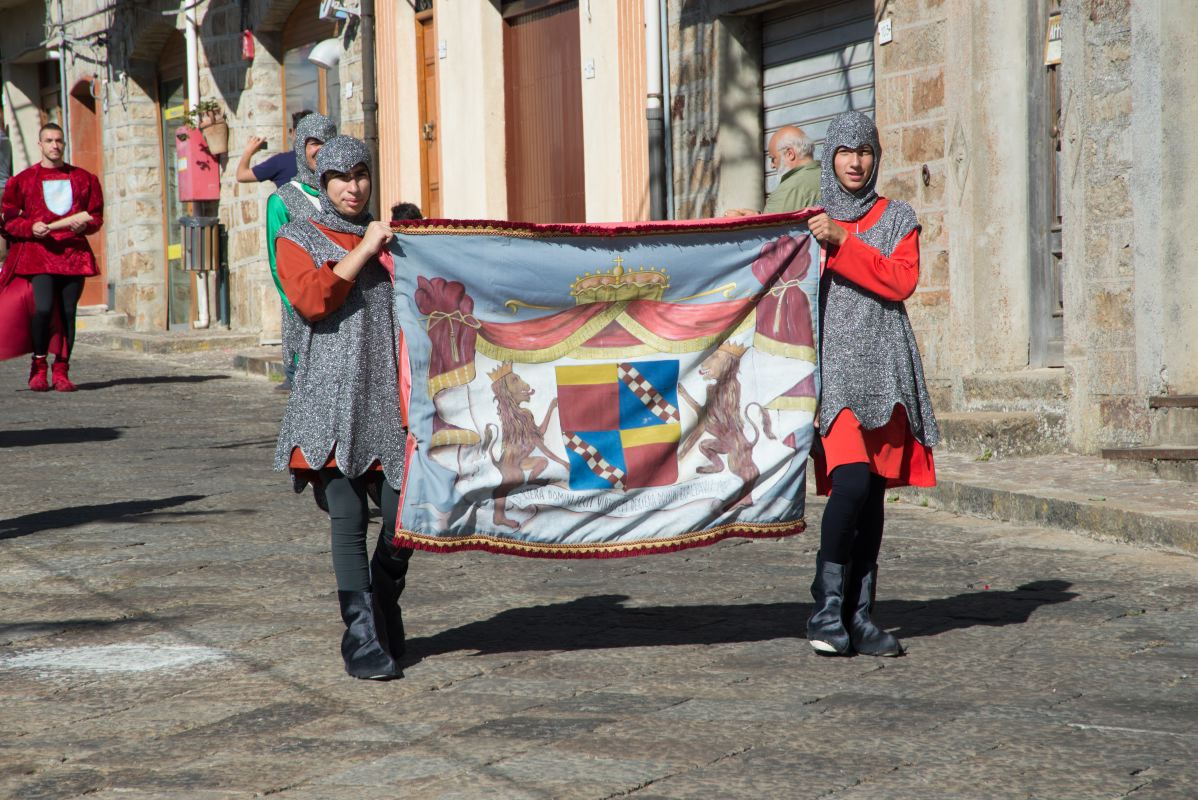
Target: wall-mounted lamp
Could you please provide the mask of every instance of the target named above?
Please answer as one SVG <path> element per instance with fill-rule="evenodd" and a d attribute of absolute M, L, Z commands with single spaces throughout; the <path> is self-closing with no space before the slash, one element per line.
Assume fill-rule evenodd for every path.
<path fill-rule="evenodd" d="M 359 11 L 344 0 L 321 0 L 318 14 L 321 19 L 330 20 L 348 19 L 352 16 L 355 17 L 360 16 Z"/>
<path fill-rule="evenodd" d="M 320 67 L 331 69 L 338 65 L 342 52 L 342 46 L 339 38 L 334 37 L 320 41 L 311 50 L 308 56 L 310 62 Z"/>

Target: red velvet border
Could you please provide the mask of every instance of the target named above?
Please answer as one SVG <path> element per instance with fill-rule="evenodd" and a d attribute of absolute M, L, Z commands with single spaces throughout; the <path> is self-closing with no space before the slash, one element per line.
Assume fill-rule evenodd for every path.
<path fill-rule="evenodd" d="M 521 233 L 534 236 L 612 236 L 690 231 L 733 231 L 775 226 L 789 222 L 803 222 L 815 215 L 823 212 L 823 208 L 811 207 L 794 212 L 746 217 L 636 222 L 590 223 L 533 223 L 499 220 L 439 219 L 391 221 L 391 228 L 398 232 L 408 232 L 416 235 L 442 233 L 512 234 Z"/>
<path fill-rule="evenodd" d="M 621 558 L 668 553 L 708 546 L 730 538 L 745 538 L 754 539 L 783 538 L 803 533 L 806 529 L 806 520 L 802 519 L 787 527 L 772 531 L 764 531 L 733 527 L 709 538 L 696 534 L 693 540 L 676 541 L 659 545 L 645 544 L 631 544 L 623 549 L 614 548 L 595 552 L 584 552 L 576 546 L 554 549 L 550 546 L 529 550 L 523 550 L 480 542 L 457 543 L 451 540 L 442 545 L 407 537 L 404 530 L 397 531 L 393 539 L 393 544 L 398 547 L 406 547 L 427 552 L 448 553 L 471 551 L 480 551 L 520 557 L 552 559 L 602 559 Z"/>

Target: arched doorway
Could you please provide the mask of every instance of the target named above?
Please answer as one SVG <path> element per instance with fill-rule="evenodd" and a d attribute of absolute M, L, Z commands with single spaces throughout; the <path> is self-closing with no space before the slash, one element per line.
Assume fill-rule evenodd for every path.
<path fill-rule="evenodd" d="M 94 78 L 78 81 L 70 92 L 68 101 L 69 105 L 71 163 L 102 178 L 103 168 L 102 120 L 93 95 Z M 95 254 L 100 271 L 96 276 L 86 279 L 80 305 L 85 306 L 108 305 L 105 236 L 102 229 L 87 238 Z"/>

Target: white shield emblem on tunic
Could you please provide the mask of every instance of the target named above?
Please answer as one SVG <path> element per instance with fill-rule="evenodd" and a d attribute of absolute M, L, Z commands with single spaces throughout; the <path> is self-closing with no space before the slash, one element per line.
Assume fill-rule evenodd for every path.
<path fill-rule="evenodd" d="M 65 215 L 70 211 L 73 201 L 73 192 L 70 180 L 49 180 L 43 182 L 43 198 L 48 209 L 59 216 Z"/>

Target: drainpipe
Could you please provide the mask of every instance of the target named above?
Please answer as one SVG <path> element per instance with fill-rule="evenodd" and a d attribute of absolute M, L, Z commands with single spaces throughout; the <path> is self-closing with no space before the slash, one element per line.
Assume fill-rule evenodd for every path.
<path fill-rule="evenodd" d="M 668 0 L 660 0 L 660 50 L 662 77 L 661 85 L 664 114 L 664 137 L 663 148 L 665 167 L 665 207 L 667 219 L 676 219 L 676 212 L 674 194 L 674 178 L 672 122 L 671 112 L 670 73 L 668 37 Z"/>
<path fill-rule="evenodd" d="M 60 121 L 63 129 L 64 147 L 63 159 L 69 163 L 71 156 L 70 123 L 69 116 L 69 96 L 67 82 L 67 42 L 65 24 L 65 15 L 64 0 L 59 0 L 58 7 L 58 14 L 59 20 L 56 26 L 59 30 L 58 45 L 57 50 L 51 50 L 47 52 L 47 57 L 58 62 L 58 71 L 60 83 Z"/>
<path fill-rule="evenodd" d="M 60 82 L 60 119 L 64 137 L 64 149 L 63 160 L 69 163 L 71 157 L 68 94 L 66 84 L 67 79 L 65 38 L 60 43 L 58 49 L 47 51 L 47 58 L 58 61 L 58 70 Z"/>
<path fill-rule="evenodd" d="M 662 93 L 662 75 L 661 16 L 659 0 L 644 0 L 646 56 L 646 101 L 645 110 L 648 132 L 649 185 L 650 193 L 650 218 L 654 220 L 666 219 L 664 139 L 664 113 Z"/>
<path fill-rule="evenodd" d="M 363 139 L 371 156 L 376 185 L 372 192 L 369 205 L 372 214 L 376 219 L 380 219 L 379 200 L 381 193 L 377 184 L 377 178 L 379 174 L 379 141 L 378 132 L 375 63 L 376 28 L 375 5 L 374 0 L 361 0 L 360 11 L 360 21 L 362 37 L 362 85 Z"/>
<path fill-rule="evenodd" d="M 188 109 L 196 109 L 200 101 L 197 26 L 195 11 L 196 2 L 184 7 L 187 83 Z M 197 292 L 197 319 L 192 325 L 198 329 L 206 329 L 210 325 L 208 286 L 208 273 L 204 271 L 196 274 Z"/>

